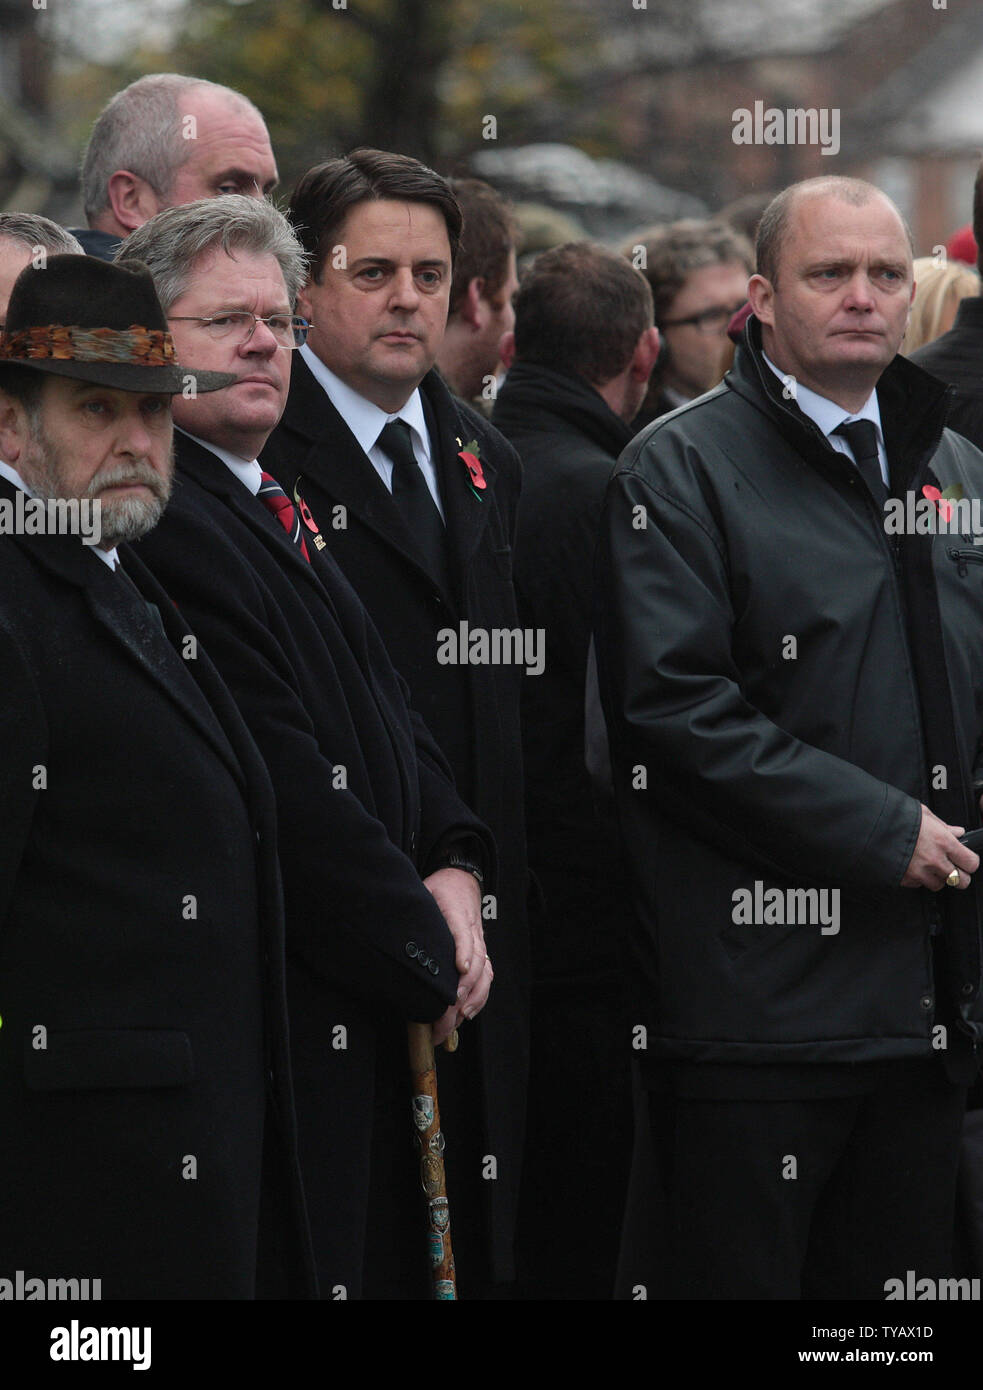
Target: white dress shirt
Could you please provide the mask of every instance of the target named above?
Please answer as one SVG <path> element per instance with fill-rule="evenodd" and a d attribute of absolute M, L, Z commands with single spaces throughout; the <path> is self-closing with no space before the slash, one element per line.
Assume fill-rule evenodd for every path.
<path fill-rule="evenodd" d="M 262 468 L 257 460 L 245 460 L 181 428 L 180 432 L 219 458 L 249 491 L 254 497 L 258 494 L 262 481 Z"/>
<path fill-rule="evenodd" d="M 794 385 L 794 398 L 801 411 L 816 424 L 836 450 L 844 454 L 856 464 L 856 460 L 848 442 L 844 437 L 833 432 L 840 424 L 863 420 L 870 420 L 876 427 L 879 464 L 884 485 L 889 487 L 887 460 L 878 402 L 875 388 L 859 412 L 850 413 L 841 406 L 806 387 L 796 379 Z M 787 374 L 782 372 L 766 355 L 762 354 L 767 364 L 777 377 L 784 382 Z"/>
<path fill-rule="evenodd" d="M 391 414 L 385 412 L 351 388 L 326 367 L 306 343 L 299 350 L 311 372 L 326 393 L 369 459 L 387 490 L 392 493 L 393 462 L 378 443 L 379 435 L 387 423 L 399 419 L 409 425 L 414 455 L 442 519 L 444 515 L 420 392 L 418 387 L 399 411 Z"/>
<path fill-rule="evenodd" d="M 31 497 L 37 496 L 13 467 L 0 460 L 0 475 L 6 478 L 21 491 Z M 118 563 L 118 556 L 116 546 L 107 551 L 95 545 L 86 545 L 85 549 L 90 550 L 114 572 Z"/>

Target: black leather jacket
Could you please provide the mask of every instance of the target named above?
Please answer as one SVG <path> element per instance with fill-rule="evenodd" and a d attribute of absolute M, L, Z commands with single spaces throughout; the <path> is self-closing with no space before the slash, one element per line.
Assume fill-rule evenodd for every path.
<path fill-rule="evenodd" d="M 983 550 L 970 535 L 889 535 L 882 512 L 849 459 L 833 450 L 762 360 L 758 323 L 752 318 L 724 384 L 646 428 L 626 449 L 608 489 L 600 539 L 595 629 L 620 816 L 633 869 L 641 924 L 633 947 L 643 990 L 649 1056 L 719 1062 L 854 1061 L 920 1057 L 982 1036 L 978 891 L 936 893 L 899 887 L 917 839 L 922 801 L 951 824 L 979 825 L 973 781 L 983 726 Z M 877 386 L 895 496 L 959 482 L 967 498 L 983 496 L 983 454 L 944 427 L 946 388 L 898 356 Z M 792 895 L 789 889 L 838 889 L 839 899 Z"/>

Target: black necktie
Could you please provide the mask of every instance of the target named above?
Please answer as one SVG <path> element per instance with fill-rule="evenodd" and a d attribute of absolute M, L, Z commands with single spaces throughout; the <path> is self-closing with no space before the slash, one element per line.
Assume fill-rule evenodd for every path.
<path fill-rule="evenodd" d="M 883 481 L 879 458 L 876 427 L 870 419 L 850 422 L 844 422 L 832 432 L 846 439 L 852 451 L 857 467 L 876 502 L 880 505 L 886 500 L 888 493 Z"/>
<path fill-rule="evenodd" d="M 409 426 L 402 419 L 387 423 L 376 441 L 393 463 L 392 494 L 395 503 L 424 554 L 431 576 L 443 582 L 446 574 L 446 549 L 444 524 L 413 451 Z"/>
<path fill-rule="evenodd" d="M 159 609 L 156 604 L 144 598 L 133 580 L 123 568 L 117 558 L 117 564 L 114 571 L 117 576 L 146 610 L 162 634 L 166 637 L 167 635 Z"/>

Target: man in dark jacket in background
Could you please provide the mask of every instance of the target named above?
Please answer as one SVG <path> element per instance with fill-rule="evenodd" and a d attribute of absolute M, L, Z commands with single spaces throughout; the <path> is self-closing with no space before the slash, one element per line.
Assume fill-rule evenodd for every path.
<path fill-rule="evenodd" d="M 516 229 L 508 203 L 489 185 L 478 179 L 451 180 L 451 186 L 465 219 L 461 245 L 454 266 L 446 329 L 437 355 L 436 366 L 452 391 L 464 401 L 493 401 L 496 390 L 496 369 L 500 362 L 500 339 L 514 327 L 513 299 L 518 286 L 515 243 Z"/>
<path fill-rule="evenodd" d="M 947 424 L 978 447 L 983 449 L 983 295 L 975 295 L 960 300 L 953 328 L 911 355 L 911 360 L 931 374 L 954 387 L 954 395 L 949 407 Z M 978 252 L 978 267 L 983 276 L 983 165 L 980 165 L 974 187 L 973 226 Z"/>
<path fill-rule="evenodd" d="M 908 1271 L 933 1280 L 951 1274 L 950 1240 L 956 1161 L 966 1086 L 977 1070 L 981 1023 L 979 903 L 969 881 L 980 861 L 956 837 L 979 820 L 974 789 L 983 731 L 983 596 L 972 538 L 942 533 L 972 524 L 937 501 L 946 485 L 960 484 L 967 499 L 983 495 L 983 455 L 944 427 L 945 388 L 897 355 L 912 294 L 911 239 L 894 205 L 869 183 L 820 178 L 781 193 L 762 218 L 749 296 L 754 312 L 724 384 L 643 432 L 623 455 L 606 499 L 599 549 L 598 657 L 622 827 L 633 868 L 640 924 L 634 943 L 643 1060 L 666 1201 L 668 1244 L 663 1292 L 675 1298 L 903 1298 Z"/>
<path fill-rule="evenodd" d="M 953 328 L 911 355 L 910 360 L 953 388 L 947 415 L 947 425 L 983 450 L 983 294 L 960 300 Z M 957 1244 L 972 1275 L 983 1275 L 983 1084 L 978 1077 L 971 1090 L 964 1132 L 963 1158 L 960 1167 L 957 1207 Z M 981 164 L 974 186 L 973 229 L 978 267 L 983 275 L 983 168 Z"/>
<path fill-rule="evenodd" d="M 610 808 L 597 807 L 584 762 L 584 690 L 590 633 L 593 558 L 604 491 L 618 455 L 631 438 L 630 423 L 644 395 L 658 349 L 650 290 L 643 276 L 621 256 L 584 242 L 544 252 L 525 275 L 517 302 L 513 363 L 491 418 L 523 458 L 524 486 L 518 513 L 515 573 L 520 622 L 546 633 L 546 670 L 525 678 L 523 688 L 523 747 L 530 863 L 544 892 L 544 908 L 532 921 L 534 995 L 530 1116 L 520 1229 L 528 1291 L 535 1297 L 610 1298 L 631 1143 L 627 1025 L 618 947 L 630 908 L 623 857 Z M 579 1097 L 592 1097 L 592 1126 L 585 1128 Z M 587 1205 L 594 1215 L 587 1232 L 577 1218 Z M 604 1146 L 596 1145 L 596 1126 L 607 1135 Z"/>

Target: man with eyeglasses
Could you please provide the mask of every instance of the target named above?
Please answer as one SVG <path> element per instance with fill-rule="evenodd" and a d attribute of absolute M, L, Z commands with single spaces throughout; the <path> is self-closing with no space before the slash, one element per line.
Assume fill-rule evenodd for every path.
<path fill-rule="evenodd" d="M 256 459 L 283 408 L 289 386 L 292 350 L 306 339 L 306 322 L 292 313 L 306 259 L 287 221 L 270 205 L 237 195 L 166 209 L 129 237 L 125 253 L 149 265 L 179 352 L 194 369 L 220 363 L 238 379 L 216 401 L 191 394 L 176 402 L 176 479 L 173 503 L 142 557 L 162 580 L 232 691 L 269 768 L 277 799 L 280 857 L 287 911 L 287 993 L 297 1088 L 299 1143 L 322 1296 L 354 1298 L 361 1295 L 365 1252 L 426 1274 L 423 1198 L 402 1244 L 397 1233 L 371 1224 L 369 1181 L 397 1185 L 401 1168 L 413 1171 L 410 1145 L 377 1143 L 378 1113 L 383 1105 L 406 1105 L 406 1019 L 433 1021 L 436 1042 L 483 1008 L 493 976 L 482 938 L 475 874 L 492 866 L 490 835 L 458 798 L 442 755 L 417 715 L 362 604 L 334 561 L 322 533 L 340 520 L 296 505 Z"/>
<path fill-rule="evenodd" d="M 708 391 L 720 378 L 729 322 L 746 301 L 747 280 L 752 270 L 751 248 L 742 236 L 723 224 L 688 219 L 648 230 L 630 239 L 623 252 L 645 275 L 651 285 L 662 349 L 644 402 L 632 425 L 636 431 L 654 419 Z"/>

